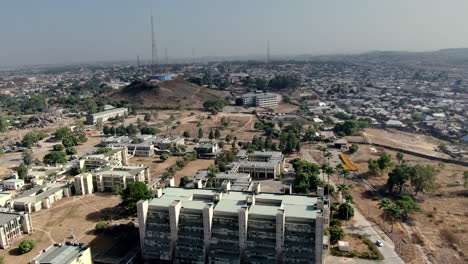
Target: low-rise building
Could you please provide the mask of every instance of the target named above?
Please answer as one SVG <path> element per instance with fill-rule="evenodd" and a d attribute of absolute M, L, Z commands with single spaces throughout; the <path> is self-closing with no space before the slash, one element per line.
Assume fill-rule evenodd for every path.
<path fill-rule="evenodd" d="M 188 263 L 323 263 L 328 249 L 328 240 L 323 231 L 329 225 L 329 208 L 328 201 L 316 196 L 274 194 L 233 191 L 221 192 L 217 190 L 199 189 L 166 188 L 157 194 L 156 198 L 146 201 L 141 201 L 137 204 L 142 254 L 146 263 L 161 263 L 165 262 Z"/>
<path fill-rule="evenodd" d="M 0 213 L 0 248 L 4 249 L 9 247 L 14 241 L 17 238 L 23 234 L 31 234 L 33 231 L 32 223 L 30 214 L 27 212 L 17 212 L 9 210 L 2 210 Z"/>
<path fill-rule="evenodd" d="M 5 207 L 11 199 L 12 197 L 13 196 L 9 193 L 0 193 L 0 205 L 1 207 Z"/>
<path fill-rule="evenodd" d="M 226 166 L 227 170 L 231 173 L 247 173 L 254 178 L 271 178 L 277 179 L 284 171 L 284 166 L 285 160 L 284 155 L 280 152 L 267 152 L 255 151 L 249 154 L 244 150 L 240 150 L 236 156 L 238 161 L 231 163 Z"/>
<path fill-rule="evenodd" d="M 17 190 L 21 189 L 24 185 L 24 180 L 22 179 L 7 179 L 2 182 L 4 189 L 9 190 Z"/>
<path fill-rule="evenodd" d="M 43 179 L 53 175 L 57 176 L 61 176 L 67 172 L 69 168 L 68 167 L 60 166 L 33 166 L 28 169 L 27 174 L 24 178 L 25 182 L 29 182 L 33 179 Z"/>
<path fill-rule="evenodd" d="M 70 187 L 68 183 L 46 183 L 46 184 L 33 188 L 22 193 L 18 196 L 11 200 L 11 207 L 17 210 L 29 212 L 35 212 L 40 210 L 44 208 L 47 209 L 51 207 L 54 202 L 61 199 L 65 196 L 66 197 L 70 197 Z"/>
<path fill-rule="evenodd" d="M 54 244 L 47 248 L 41 251 L 38 256 L 37 256 L 28 263 L 32 264 L 93 264 L 91 248 L 81 243 L 79 244 L 77 243 L 67 242 L 64 244 Z"/>
<path fill-rule="evenodd" d="M 126 108 L 116 108 L 112 109 L 96 113 L 87 115 L 87 124 L 91 124 L 89 125 L 96 124 L 100 119 L 103 123 L 111 118 L 115 118 L 119 116 L 124 116 L 128 115 L 128 109 Z"/>

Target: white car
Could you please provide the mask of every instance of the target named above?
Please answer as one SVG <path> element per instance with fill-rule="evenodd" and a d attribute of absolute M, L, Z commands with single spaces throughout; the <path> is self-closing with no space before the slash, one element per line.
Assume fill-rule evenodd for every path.
<path fill-rule="evenodd" d="M 377 246 L 379 247 L 383 247 L 384 245 L 382 241 L 381 240 L 377 240 L 376 243 Z"/>

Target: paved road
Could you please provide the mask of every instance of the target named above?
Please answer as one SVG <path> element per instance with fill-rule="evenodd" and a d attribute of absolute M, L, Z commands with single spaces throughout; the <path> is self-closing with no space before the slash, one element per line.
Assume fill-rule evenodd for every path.
<path fill-rule="evenodd" d="M 380 252 L 383 254 L 385 259 L 381 261 L 365 260 L 357 258 L 349 258 L 330 256 L 327 259 L 326 263 L 332 264 L 339 263 L 357 263 L 362 264 L 371 263 L 394 264 L 404 264 L 404 262 L 397 254 L 394 249 L 393 242 L 381 231 L 375 231 L 379 230 L 376 226 L 367 221 L 357 208 L 355 208 L 355 214 L 353 218 L 355 224 L 344 228 L 346 232 L 351 233 L 359 234 L 367 237 L 372 241 L 380 240 L 384 241 L 384 247 L 379 248 Z M 316 162 L 310 155 L 307 151 L 302 151 L 302 154 L 305 159 L 310 162 Z M 331 179 L 330 181 L 330 185 L 336 186 Z M 331 164 L 333 159 L 335 161 L 337 160 L 334 158 L 330 160 Z M 334 152 L 334 156 L 338 153 Z M 334 163 L 333 166 L 337 166 Z"/>

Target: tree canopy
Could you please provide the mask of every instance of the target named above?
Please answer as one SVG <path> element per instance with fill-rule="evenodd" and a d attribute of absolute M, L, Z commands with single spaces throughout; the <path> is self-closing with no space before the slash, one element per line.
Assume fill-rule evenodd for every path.
<path fill-rule="evenodd" d="M 128 183 L 126 188 L 121 192 L 122 205 L 126 207 L 129 211 L 134 212 L 136 211 L 136 205 L 139 200 L 144 200 L 152 198 L 152 196 L 151 192 L 147 187 L 145 183 L 141 182 L 130 182 L 132 183 Z"/>

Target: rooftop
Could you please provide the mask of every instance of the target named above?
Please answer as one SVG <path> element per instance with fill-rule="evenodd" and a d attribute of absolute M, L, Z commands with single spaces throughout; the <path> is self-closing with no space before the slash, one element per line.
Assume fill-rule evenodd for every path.
<path fill-rule="evenodd" d="M 46 264 L 66 264 L 70 263 L 78 257 L 81 253 L 87 249 L 87 247 L 83 245 L 73 244 L 64 244 L 66 245 L 58 244 L 54 244 L 41 253 L 35 258 L 33 260 L 38 261 L 35 263 Z"/>

